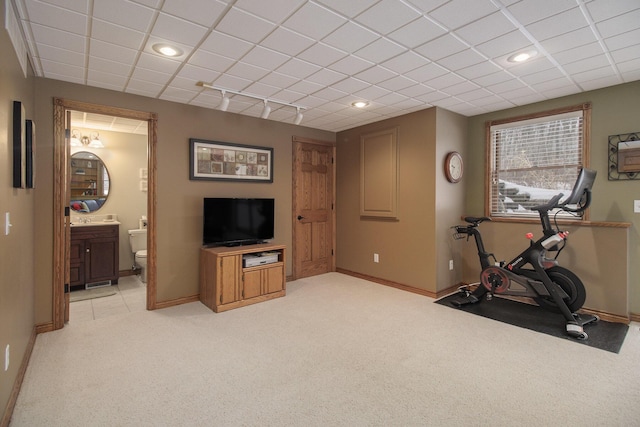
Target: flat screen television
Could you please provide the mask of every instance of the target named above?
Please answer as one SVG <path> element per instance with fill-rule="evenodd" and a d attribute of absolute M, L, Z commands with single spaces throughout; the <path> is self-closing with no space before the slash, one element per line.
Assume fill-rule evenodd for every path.
<path fill-rule="evenodd" d="M 274 199 L 264 198 L 204 198 L 203 209 L 203 246 L 230 246 L 260 243 L 274 238 L 274 222 L 275 204 Z"/>

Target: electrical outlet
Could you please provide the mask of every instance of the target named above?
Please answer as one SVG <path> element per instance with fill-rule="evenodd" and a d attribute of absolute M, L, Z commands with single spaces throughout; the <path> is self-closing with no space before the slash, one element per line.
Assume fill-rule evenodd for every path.
<path fill-rule="evenodd" d="M 454 265 L 453 260 L 449 260 L 449 269 L 450 271 L 454 269 Z"/>
<path fill-rule="evenodd" d="M 634 200 L 634 213 L 640 213 L 640 200 Z"/>
<path fill-rule="evenodd" d="M 8 343 L 5 349 L 5 358 L 4 371 L 7 371 L 9 367 L 10 359 L 10 346 Z"/>
<path fill-rule="evenodd" d="M 373 259 L 374 263 L 379 263 L 379 254 L 375 253 L 374 252 Z"/>

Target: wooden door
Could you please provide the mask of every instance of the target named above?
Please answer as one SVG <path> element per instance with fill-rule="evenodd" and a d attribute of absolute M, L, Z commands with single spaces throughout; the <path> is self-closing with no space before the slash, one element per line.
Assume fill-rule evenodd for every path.
<path fill-rule="evenodd" d="M 334 249 L 335 242 L 334 177 L 334 168 L 335 148 L 334 144 L 307 140 L 294 137 L 293 152 L 294 159 L 293 184 L 293 239 L 294 243 L 293 258 L 293 272 L 294 278 L 302 278 L 329 272 L 335 270 Z"/>

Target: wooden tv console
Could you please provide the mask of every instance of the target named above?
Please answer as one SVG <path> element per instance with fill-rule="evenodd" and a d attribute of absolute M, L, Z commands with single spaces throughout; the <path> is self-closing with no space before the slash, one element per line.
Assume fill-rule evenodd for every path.
<path fill-rule="evenodd" d="M 215 312 L 220 312 L 285 296 L 286 288 L 285 245 L 263 244 L 245 246 L 202 248 L 200 252 L 200 299 L 204 304 Z M 265 253 L 277 255 L 277 261 L 271 263 L 249 267 L 245 267 L 243 261 L 243 255 L 259 256 Z"/>

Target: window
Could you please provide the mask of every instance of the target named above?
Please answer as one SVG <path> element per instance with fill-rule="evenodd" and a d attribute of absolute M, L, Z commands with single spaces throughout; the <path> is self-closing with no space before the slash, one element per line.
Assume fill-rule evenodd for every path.
<path fill-rule="evenodd" d="M 525 117 L 489 122 L 487 123 L 488 173 L 488 190 L 486 208 L 488 216 L 510 218 L 528 218 L 538 217 L 538 213 L 530 208 L 546 203 L 555 195 L 562 193 L 569 195 L 581 168 L 588 165 L 587 155 L 589 144 L 590 103 Z M 559 212 L 558 217 L 574 217 L 564 212 Z"/>

